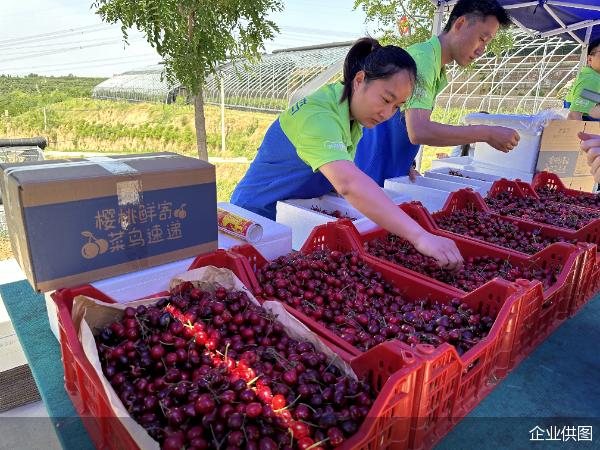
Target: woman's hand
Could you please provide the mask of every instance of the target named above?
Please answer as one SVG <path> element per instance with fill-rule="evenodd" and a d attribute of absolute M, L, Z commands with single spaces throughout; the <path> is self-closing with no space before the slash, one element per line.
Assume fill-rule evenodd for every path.
<path fill-rule="evenodd" d="M 579 132 L 578 137 L 582 140 L 581 145 L 581 149 L 587 153 L 587 160 L 588 164 L 591 168 L 591 173 L 597 183 L 600 183 L 600 136 Z"/>
<path fill-rule="evenodd" d="M 426 231 L 388 198 L 382 189 L 370 178 L 350 161 L 335 161 L 324 165 L 319 170 L 332 184 L 337 191 L 341 194 L 357 209 L 367 217 L 391 233 L 407 240 L 415 246 L 416 250 L 423 254 L 434 258 L 443 267 L 453 270 L 461 267 L 463 260 L 458 249 L 452 240 L 436 236 Z"/>
<path fill-rule="evenodd" d="M 450 239 L 434 235 L 423 230 L 423 231 L 412 243 L 418 251 L 424 255 L 434 258 L 442 268 L 445 268 L 451 270 L 459 270 L 463 265 L 464 261 L 454 241 Z"/>

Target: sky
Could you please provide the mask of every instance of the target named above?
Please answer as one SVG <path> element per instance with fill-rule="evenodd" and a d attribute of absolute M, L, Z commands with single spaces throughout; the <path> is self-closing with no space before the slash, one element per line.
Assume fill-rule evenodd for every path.
<path fill-rule="evenodd" d="M 0 0 L 2 4 L 0 11 L 0 74 L 23 75 L 31 73 L 54 76 L 67 75 L 108 77 L 125 71 L 158 63 L 160 58 L 153 48 L 146 42 L 143 35 L 135 30 L 130 31 L 129 45 L 124 45 L 119 25 L 104 24 L 90 7 L 92 0 Z M 268 53 L 276 49 L 352 40 L 374 30 L 374 24 L 365 25 L 365 14 L 361 9 L 353 10 L 354 0 L 283 0 L 285 10 L 270 15 L 281 31 L 274 40 L 264 44 Z"/>

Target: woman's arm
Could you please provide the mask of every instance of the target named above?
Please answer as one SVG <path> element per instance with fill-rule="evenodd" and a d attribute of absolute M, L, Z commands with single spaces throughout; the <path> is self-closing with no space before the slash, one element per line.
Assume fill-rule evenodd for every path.
<path fill-rule="evenodd" d="M 456 269 L 462 265 L 463 259 L 456 245 L 452 240 L 434 235 L 426 231 L 389 199 L 378 185 L 351 162 L 343 160 L 328 163 L 318 168 L 321 172 L 332 184 L 338 193 L 342 195 L 360 212 L 383 228 L 394 234 L 406 239 L 413 244 L 418 251 L 425 255 L 435 258 L 441 266 Z"/>

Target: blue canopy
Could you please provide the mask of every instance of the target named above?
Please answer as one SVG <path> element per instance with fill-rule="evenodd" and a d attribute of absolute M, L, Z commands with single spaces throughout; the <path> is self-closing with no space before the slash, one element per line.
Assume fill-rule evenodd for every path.
<path fill-rule="evenodd" d="M 536 37 L 547 37 L 559 35 L 563 38 L 577 42 L 585 46 L 591 41 L 600 37 L 600 0 L 539 0 L 533 1 L 511 0 L 498 0 L 508 11 L 514 23 L 521 28 Z M 450 8 L 455 4 L 457 0 L 430 0 L 441 9 L 445 7 Z"/>

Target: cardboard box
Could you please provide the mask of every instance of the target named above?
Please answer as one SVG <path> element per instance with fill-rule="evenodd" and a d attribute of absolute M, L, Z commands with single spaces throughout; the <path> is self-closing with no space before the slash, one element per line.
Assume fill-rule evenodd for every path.
<path fill-rule="evenodd" d="M 580 141 L 577 135 L 580 131 L 593 134 L 600 134 L 600 122 L 592 122 L 569 120 L 550 121 L 543 131 L 537 167 L 537 171 L 547 171 L 556 173 L 567 187 L 589 192 L 593 191 L 595 184 L 588 165 L 586 155 L 580 148 Z"/>
<path fill-rule="evenodd" d="M 15 257 L 34 289 L 44 291 L 73 286 L 178 260 L 215 250 L 217 245 L 215 168 L 209 163 L 171 153 L 149 154 L 11 164 L 0 164 L 0 175 L 8 228 Z"/>

